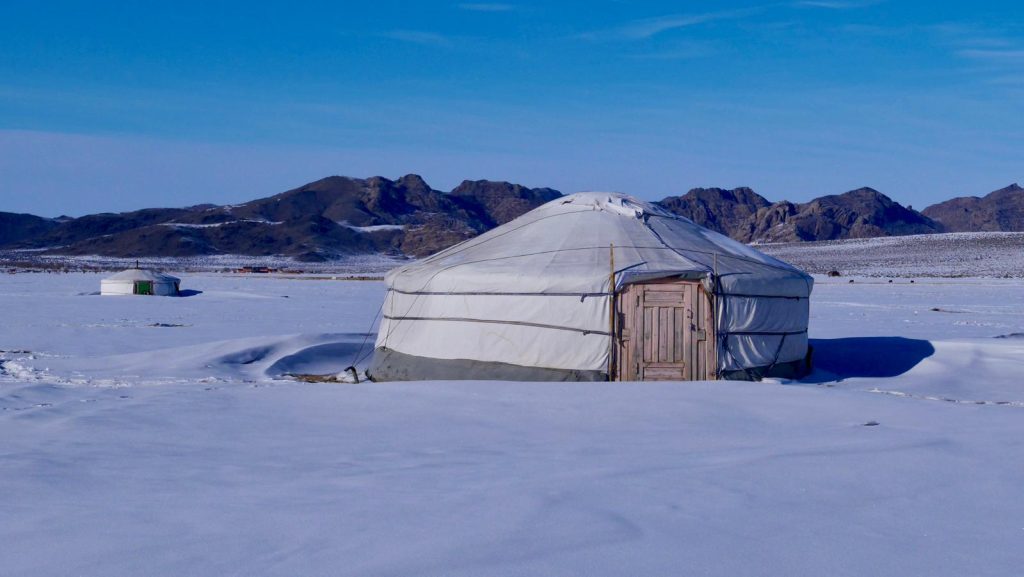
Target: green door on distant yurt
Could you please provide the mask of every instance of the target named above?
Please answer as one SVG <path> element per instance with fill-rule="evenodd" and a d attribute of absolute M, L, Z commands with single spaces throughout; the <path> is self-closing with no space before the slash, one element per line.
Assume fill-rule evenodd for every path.
<path fill-rule="evenodd" d="M 134 293 L 140 295 L 153 295 L 153 290 L 152 281 L 136 281 L 134 285 Z"/>

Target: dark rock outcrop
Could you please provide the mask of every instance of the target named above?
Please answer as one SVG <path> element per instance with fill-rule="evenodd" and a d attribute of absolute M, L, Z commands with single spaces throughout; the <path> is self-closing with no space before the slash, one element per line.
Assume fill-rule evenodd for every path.
<path fill-rule="evenodd" d="M 800 205 L 783 202 L 758 210 L 745 234 L 737 235 L 738 240 L 746 242 L 779 242 L 828 240 L 937 233 L 941 231 L 941 226 L 922 214 L 903 206 L 876 190 L 865 187 L 842 194 L 825 196 Z"/>
<path fill-rule="evenodd" d="M 743 242 L 778 242 L 782 239 L 795 236 L 792 231 L 792 221 L 800 212 L 802 206 L 784 200 L 758 210 L 756 214 L 746 221 L 743 225 L 732 237 Z"/>
<path fill-rule="evenodd" d="M 503 224 L 538 206 L 562 196 L 559 191 L 549 188 L 529 188 L 516 184 L 483 180 L 471 181 L 465 180 L 449 193 L 463 202 L 466 207 L 478 214 L 485 215 L 487 225 L 491 227 Z"/>
<path fill-rule="evenodd" d="M 968 232 L 989 231 L 1016 232 L 1024 231 L 1024 188 L 1015 183 L 982 197 L 960 197 L 930 206 L 923 211 L 924 215 L 940 223 L 947 232 Z"/>
<path fill-rule="evenodd" d="M 736 238 L 747 228 L 750 220 L 759 210 L 769 206 L 770 202 L 746 186 L 730 190 L 718 188 L 694 188 L 682 196 L 668 197 L 657 203 L 674 213 L 685 217 L 700 225 L 720 233 Z"/>
<path fill-rule="evenodd" d="M 783 201 L 772 204 L 749 188 L 742 187 L 731 190 L 712 188 L 695 189 L 682 196 L 663 199 L 659 204 L 672 212 L 686 217 L 701 225 L 743 242 L 781 242 L 827 240 L 897 235 L 934 233 L 939 231 L 941 227 L 926 217 L 893 201 L 882 193 L 870 188 L 862 188 L 842 194 L 826 196 L 801 204 Z"/>

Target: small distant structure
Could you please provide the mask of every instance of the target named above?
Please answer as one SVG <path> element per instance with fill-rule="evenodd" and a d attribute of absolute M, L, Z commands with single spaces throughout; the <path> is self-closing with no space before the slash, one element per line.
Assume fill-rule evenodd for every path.
<path fill-rule="evenodd" d="M 134 268 L 120 272 L 101 280 L 101 295 L 138 295 L 161 296 L 178 296 L 180 292 L 180 279 L 176 277 L 147 269 Z"/>
<path fill-rule="evenodd" d="M 830 270 L 827 274 L 828 277 L 840 277 L 841 275 L 840 271 L 834 270 Z"/>
<path fill-rule="evenodd" d="M 277 269 L 272 268 L 264 266 L 244 266 L 235 270 L 236 273 L 267 274 L 277 272 Z"/>

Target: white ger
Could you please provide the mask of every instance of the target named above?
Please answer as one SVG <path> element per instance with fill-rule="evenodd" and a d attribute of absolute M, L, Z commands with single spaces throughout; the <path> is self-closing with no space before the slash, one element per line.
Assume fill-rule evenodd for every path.
<path fill-rule="evenodd" d="M 808 334 L 809 299 L 814 279 L 797 268 L 648 203 L 622 194 L 586 192 L 559 198 L 486 233 L 388 273 L 385 280 L 388 288 L 369 376 L 375 380 L 452 379 L 563 380 L 658 380 L 759 379 L 765 376 L 799 376 L 809 368 Z"/>
<path fill-rule="evenodd" d="M 145 269 L 134 268 L 123 271 L 101 280 L 101 295 L 139 295 L 178 296 L 180 289 L 180 278 Z"/>

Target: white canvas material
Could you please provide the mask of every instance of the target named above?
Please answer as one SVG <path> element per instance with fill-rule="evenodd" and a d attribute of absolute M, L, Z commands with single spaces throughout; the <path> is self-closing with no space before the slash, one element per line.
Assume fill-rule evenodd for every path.
<path fill-rule="evenodd" d="M 146 269 L 127 269 L 101 280 L 101 295 L 133 295 L 136 281 L 152 282 L 153 295 L 160 296 L 173 296 L 179 294 L 180 278 Z"/>
<path fill-rule="evenodd" d="M 387 293 L 376 347 L 419 357 L 466 360 L 579 371 L 607 371 L 609 356 L 609 300 L 613 289 L 618 290 L 631 283 L 664 278 L 699 279 L 716 298 L 719 373 L 801 360 L 807 353 L 807 327 L 813 278 L 792 266 L 656 206 L 622 194 L 589 192 L 574 194 L 552 201 L 506 224 L 426 258 L 392 270 L 386 276 Z M 610 266 L 614 250 L 614 276 Z"/>

